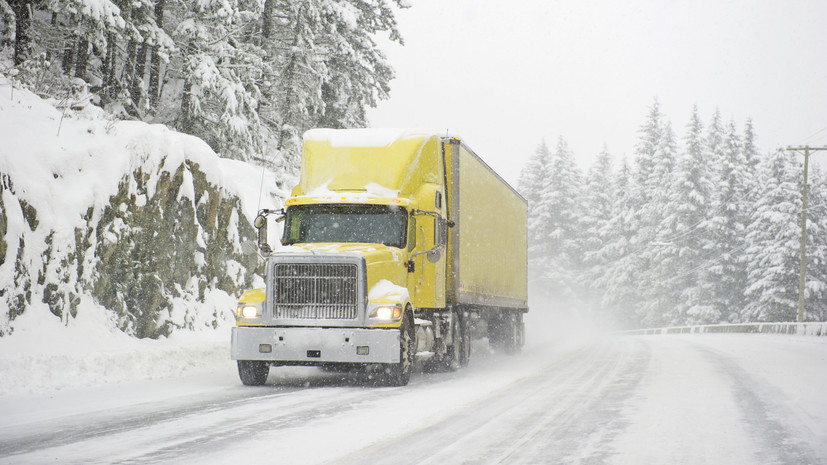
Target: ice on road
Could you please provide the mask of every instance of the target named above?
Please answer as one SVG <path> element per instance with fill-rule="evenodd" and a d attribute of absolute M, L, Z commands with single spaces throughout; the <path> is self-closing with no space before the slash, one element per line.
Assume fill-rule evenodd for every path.
<path fill-rule="evenodd" d="M 0 463 L 292 463 L 415 464 L 440 463 L 692 464 L 827 464 L 827 343 L 826 338 L 758 335 L 670 335 L 666 336 L 610 336 L 571 343 L 528 347 L 518 356 L 493 355 L 478 347 L 470 367 L 453 373 L 415 373 L 409 386 L 402 388 L 364 387 L 355 379 L 324 374 L 314 369 L 273 369 L 266 387 L 241 387 L 232 362 L 210 374 L 44 394 L 2 396 L 0 404 Z"/>

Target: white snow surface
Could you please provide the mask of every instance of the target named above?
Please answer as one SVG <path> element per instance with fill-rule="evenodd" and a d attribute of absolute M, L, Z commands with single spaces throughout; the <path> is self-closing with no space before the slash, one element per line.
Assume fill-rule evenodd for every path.
<path fill-rule="evenodd" d="M 79 110 L 67 110 L 65 114 L 56 108 L 53 102 L 43 100 L 28 91 L 12 87 L 6 77 L 0 75 L 0 171 L 12 177 L 16 194 L 38 208 L 38 218 L 47 228 L 72 233 L 72 228 L 83 224 L 82 216 L 90 206 L 97 207 L 107 204 L 124 176 L 138 167 L 144 167 L 145 172 L 161 172 L 177 169 L 184 160 L 194 161 L 206 175 L 208 181 L 240 197 L 247 218 L 255 218 L 261 200 L 260 186 L 265 186 L 267 196 L 263 201 L 267 202 L 278 193 L 271 186 L 276 186 L 273 173 L 266 173 L 262 180 L 262 169 L 246 163 L 218 157 L 203 140 L 173 131 L 164 126 L 128 121 L 114 121 L 98 107 L 87 105 Z M 191 183 L 184 183 L 178 197 L 192 198 Z M 147 186 L 152 189 L 158 179 L 153 179 Z"/>
<path fill-rule="evenodd" d="M 32 357 L 29 369 L 43 373 L 44 368 L 69 371 L 82 381 L 58 391 L 34 393 L 7 393 L 0 398 L 0 463 L 115 463 L 120 461 L 146 463 L 265 463 L 277 457 L 280 464 L 344 463 L 459 463 L 754 464 L 819 464 L 827 461 L 827 401 L 822 393 L 827 385 L 827 339 L 807 336 L 723 335 L 613 336 L 572 337 L 558 334 L 553 342 L 534 339 L 518 357 L 489 353 L 483 340 L 475 345 L 471 366 L 457 372 L 429 374 L 416 370 L 409 386 L 401 388 L 366 387 L 313 368 L 273 368 L 266 386 L 255 388 L 241 386 L 233 362 L 227 359 L 228 339 L 193 336 L 159 341 L 109 341 L 96 351 L 91 344 L 70 351 L 78 362 L 73 369 L 46 361 L 53 353 Z M 121 358 L 123 371 L 131 371 L 116 384 L 104 385 L 97 367 L 105 351 L 115 349 L 110 358 Z"/>
<path fill-rule="evenodd" d="M 351 202 L 367 202 L 379 198 L 398 198 L 400 190 L 396 189 L 390 189 L 374 182 L 369 183 L 364 186 L 364 192 L 337 191 L 329 189 L 329 181 L 323 185 L 313 189 L 304 196 L 319 200 L 332 199 L 342 199 Z"/>

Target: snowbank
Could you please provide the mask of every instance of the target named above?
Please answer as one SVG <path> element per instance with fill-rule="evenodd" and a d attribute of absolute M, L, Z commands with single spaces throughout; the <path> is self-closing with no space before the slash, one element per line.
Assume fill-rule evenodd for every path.
<path fill-rule="evenodd" d="M 65 326 L 45 309 L 38 311 L 28 311 L 19 317 L 18 328 L 12 336 L 0 337 L 0 396 L 31 394 L 37 394 L 154 379 L 172 378 L 203 371 L 213 371 L 230 363 L 229 355 L 230 327 L 226 326 L 211 330 L 174 332 L 169 338 L 154 339 L 136 339 L 109 327 L 106 312 L 98 305 L 86 303 L 71 326 Z"/>

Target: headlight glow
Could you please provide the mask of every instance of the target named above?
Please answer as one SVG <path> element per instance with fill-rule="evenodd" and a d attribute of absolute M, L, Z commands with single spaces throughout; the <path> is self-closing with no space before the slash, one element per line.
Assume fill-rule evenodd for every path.
<path fill-rule="evenodd" d="M 377 318 L 385 320 L 387 320 L 391 318 L 393 313 L 391 308 L 389 307 L 380 307 L 376 310 L 377 314 Z"/>
<path fill-rule="evenodd" d="M 242 317 L 250 319 L 254 318 L 258 318 L 260 315 L 258 306 L 252 305 L 239 305 L 238 315 Z"/>
<path fill-rule="evenodd" d="M 389 321 L 394 320 L 401 318 L 402 314 L 402 308 L 399 306 L 379 306 L 374 309 L 371 313 L 371 317 L 377 319 Z"/>

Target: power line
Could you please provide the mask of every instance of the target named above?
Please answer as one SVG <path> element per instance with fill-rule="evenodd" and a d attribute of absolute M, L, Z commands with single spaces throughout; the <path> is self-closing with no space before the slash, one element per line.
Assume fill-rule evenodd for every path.
<path fill-rule="evenodd" d="M 807 143 L 812 142 L 811 139 L 815 137 L 820 135 L 822 133 L 827 132 L 827 125 L 819 130 L 808 136 L 803 139 L 799 144 L 800 145 Z M 821 137 L 819 137 L 820 141 Z"/>

